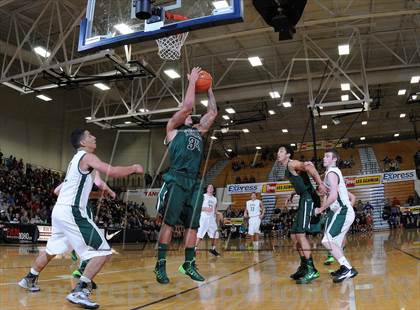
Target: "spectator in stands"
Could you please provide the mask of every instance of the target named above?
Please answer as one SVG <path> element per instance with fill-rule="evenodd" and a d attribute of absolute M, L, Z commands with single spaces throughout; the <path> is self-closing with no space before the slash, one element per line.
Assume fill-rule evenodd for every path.
<path fill-rule="evenodd" d="M 146 187 L 149 187 L 152 183 L 153 179 L 151 175 L 148 173 L 146 173 L 144 177 Z"/>
<path fill-rule="evenodd" d="M 225 211 L 224 217 L 227 218 L 232 218 L 234 214 L 232 210 L 231 205 L 229 205 Z"/>
<path fill-rule="evenodd" d="M 369 203 L 371 202 L 367 201 L 363 208 L 364 212 L 366 212 L 368 214 L 372 214 L 374 209 L 374 207 Z"/>
<path fill-rule="evenodd" d="M 392 204 L 393 208 L 394 206 L 398 206 L 399 207 L 401 205 L 400 202 L 397 197 L 393 197 Z"/>
<path fill-rule="evenodd" d="M 256 183 L 256 180 L 254 176 L 252 174 L 249 179 L 249 183 Z"/>
<path fill-rule="evenodd" d="M 10 216 L 7 211 L 8 210 L 0 210 L 0 222 L 6 222 L 4 223 L 10 222 Z"/>
<path fill-rule="evenodd" d="M 413 196 L 409 196 L 407 200 L 408 207 L 409 206 L 414 206 L 415 204 L 415 200 Z"/>
<path fill-rule="evenodd" d="M 248 177 L 246 175 L 243 179 L 243 183 L 249 183 Z"/>
<path fill-rule="evenodd" d="M 20 221 L 23 224 L 29 224 L 30 222 L 29 218 L 28 217 L 28 213 L 27 211 L 23 211 L 23 215 L 21 216 Z"/>
<path fill-rule="evenodd" d="M 239 177 L 241 176 L 237 176 L 235 180 L 236 185 L 237 184 L 241 184 L 242 182 L 241 178 Z"/>
<path fill-rule="evenodd" d="M 363 204 L 362 200 L 358 200 L 357 205 L 355 207 L 355 211 L 360 213 L 363 212 L 364 205 Z"/>
<path fill-rule="evenodd" d="M 391 224 L 392 228 L 396 228 L 399 227 L 400 223 L 400 203 L 397 198 L 394 197 L 392 204 L 391 211 Z"/>

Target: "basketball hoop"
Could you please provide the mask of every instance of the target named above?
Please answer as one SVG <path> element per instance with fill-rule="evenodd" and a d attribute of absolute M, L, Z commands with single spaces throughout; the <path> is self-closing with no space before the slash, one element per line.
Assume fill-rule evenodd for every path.
<path fill-rule="evenodd" d="M 185 42 L 189 33 L 187 32 L 183 33 L 177 34 L 157 39 L 156 41 L 159 49 L 158 54 L 161 59 L 168 60 L 176 60 L 180 59 L 181 55 L 181 49 Z M 180 21 L 189 20 L 186 17 L 166 12 L 165 15 L 166 18 L 171 20 Z"/>

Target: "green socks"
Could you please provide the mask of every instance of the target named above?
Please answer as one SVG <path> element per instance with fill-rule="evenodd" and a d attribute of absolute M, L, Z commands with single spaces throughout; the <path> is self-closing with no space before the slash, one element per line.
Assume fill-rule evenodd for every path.
<path fill-rule="evenodd" d="M 168 244 L 164 244 L 160 243 L 158 245 L 158 251 L 157 249 L 158 255 L 158 260 L 166 259 L 166 257 L 168 249 Z"/>
<path fill-rule="evenodd" d="M 185 261 L 191 262 L 191 261 L 195 260 L 195 248 L 193 247 L 191 248 L 185 248 Z"/>

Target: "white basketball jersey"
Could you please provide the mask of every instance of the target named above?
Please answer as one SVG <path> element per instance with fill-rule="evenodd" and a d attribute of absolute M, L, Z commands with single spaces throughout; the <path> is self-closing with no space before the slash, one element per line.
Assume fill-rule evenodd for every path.
<path fill-rule="evenodd" d="M 246 202 L 246 206 L 248 213 L 249 217 L 256 217 L 261 215 L 261 208 L 260 210 L 261 201 L 257 199 L 253 200 L 249 200 Z"/>
<path fill-rule="evenodd" d="M 203 196 L 204 196 L 203 202 L 202 209 L 206 208 L 209 211 L 204 211 L 203 209 L 203 213 L 211 215 L 213 215 L 215 214 L 215 210 L 217 203 L 217 198 L 212 195 L 208 195 L 206 192 Z"/>
<path fill-rule="evenodd" d="M 345 181 L 339 168 L 335 167 L 329 167 L 325 175 L 325 184 L 329 189 L 330 185 L 327 178 L 327 177 L 329 173 L 334 173 L 338 176 L 339 180 L 338 189 L 338 195 L 337 199 L 330 207 L 332 211 L 336 212 L 340 210 L 343 206 L 351 207 L 351 204 L 346 186 Z"/>
<path fill-rule="evenodd" d="M 89 171 L 81 171 L 79 165 L 80 162 L 84 155 L 86 155 L 86 151 L 78 151 L 73 158 L 69 164 L 65 178 L 57 200 L 57 204 L 82 207 L 85 208 L 87 204 L 89 197 L 91 191 L 93 186 L 93 178 L 92 174 L 93 170 Z"/>

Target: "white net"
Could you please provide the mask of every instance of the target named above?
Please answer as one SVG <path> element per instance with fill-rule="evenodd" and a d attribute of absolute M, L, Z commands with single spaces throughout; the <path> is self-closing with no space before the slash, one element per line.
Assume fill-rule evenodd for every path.
<path fill-rule="evenodd" d="M 167 60 L 175 60 L 180 59 L 181 53 L 181 49 L 188 35 L 188 31 L 184 33 L 178 34 L 162 38 L 156 40 L 159 49 L 158 54 L 162 59 Z"/>

